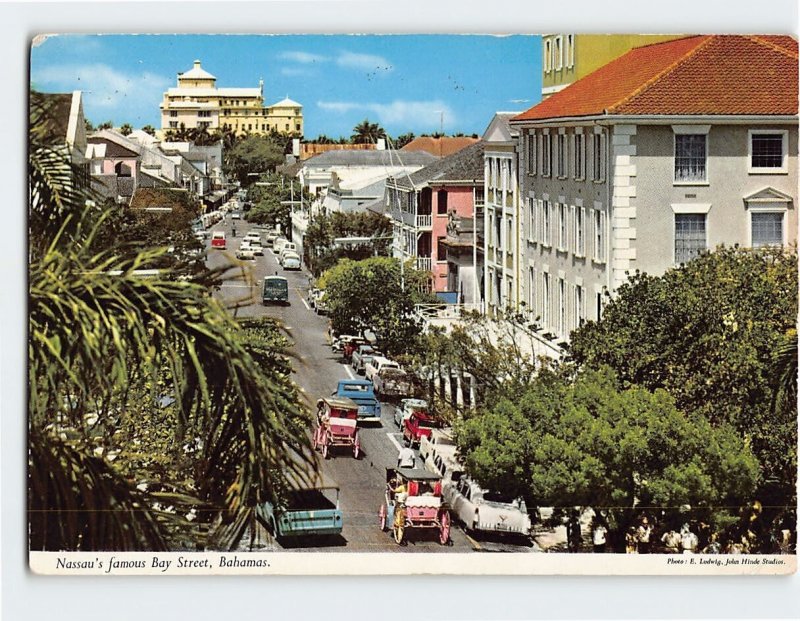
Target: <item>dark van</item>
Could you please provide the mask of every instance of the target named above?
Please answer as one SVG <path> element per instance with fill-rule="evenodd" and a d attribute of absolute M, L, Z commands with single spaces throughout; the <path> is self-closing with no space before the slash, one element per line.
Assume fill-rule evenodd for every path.
<path fill-rule="evenodd" d="M 263 306 L 272 303 L 289 304 L 289 295 L 288 282 L 286 278 L 278 276 L 269 276 L 264 279 L 262 299 Z"/>

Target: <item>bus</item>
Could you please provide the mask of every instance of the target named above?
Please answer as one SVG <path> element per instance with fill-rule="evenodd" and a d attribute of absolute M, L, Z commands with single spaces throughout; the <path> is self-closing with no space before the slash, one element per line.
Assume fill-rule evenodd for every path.
<path fill-rule="evenodd" d="M 272 303 L 277 303 L 289 305 L 289 297 L 288 282 L 286 278 L 278 276 L 267 276 L 264 280 L 262 298 L 263 306 Z"/>

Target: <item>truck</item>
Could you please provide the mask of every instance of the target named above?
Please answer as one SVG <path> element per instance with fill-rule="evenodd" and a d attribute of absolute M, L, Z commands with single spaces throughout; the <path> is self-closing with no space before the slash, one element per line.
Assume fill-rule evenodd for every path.
<path fill-rule="evenodd" d="M 430 437 L 433 430 L 443 427 L 437 417 L 426 411 L 414 411 L 409 418 L 405 419 L 403 426 L 403 438 L 407 446 L 415 447 L 420 445 L 422 437 Z"/>
<path fill-rule="evenodd" d="M 262 301 L 263 305 L 274 303 L 289 305 L 289 299 L 288 282 L 286 278 L 278 276 L 269 276 L 264 279 L 262 297 Z"/>
<path fill-rule="evenodd" d="M 302 482 L 295 476 L 291 482 L 294 488 L 288 493 L 286 498 L 276 502 L 267 501 L 256 505 L 256 513 L 258 518 L 269 527 L 276 539 L 283 540 L 287 538 L 314 535 L 338 535 L 342 533 L 343 515 L 339 505 L 339 487 L 337 483 L 325 475 L 318 475 L 314 481 Z"/>
<path fill-rule="evenodd" d="M 414 388 L 411 379 L 407 373 L 401 369 L 391 368 L 384 368 L 373 375 L 373 385 L 376 395 L 389 398 L 400 398 L 410 396 L 413 392 Z"/>
<path fill-rule="evenodd" d="M 358 379 L 343 379 L 338 381 L 337 388 L 331 396 L 344 397 L 351 399 L 357 403 L 359 407 L 358 412 L 358 422 L 380 422 L 381 410 L 381 405 L 376 397 L 373 385 L 371 381 Z"/>
<path fill-rule="evenodd" d="M 383 356 L 374 356 L 371 360 L 367 361 L 364 367 L 365 378 L 371 381 L 375 374 L 385 368 L 391 368 L 400 369 L 400 364 Z"/>

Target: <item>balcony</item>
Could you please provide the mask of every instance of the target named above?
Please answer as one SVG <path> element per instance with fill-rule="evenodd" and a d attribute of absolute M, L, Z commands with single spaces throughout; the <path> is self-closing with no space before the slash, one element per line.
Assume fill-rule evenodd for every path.
<path fill-rule="evenodd" d="M 417 269 L 423 271 L 432 271 L 432 257 L 417 257 Z"/>
<path fill-rule="evenodd" d="M 415 224 L 417 229 L 432 229 L 432 214 L 416 214 L 416 220 Z"/>

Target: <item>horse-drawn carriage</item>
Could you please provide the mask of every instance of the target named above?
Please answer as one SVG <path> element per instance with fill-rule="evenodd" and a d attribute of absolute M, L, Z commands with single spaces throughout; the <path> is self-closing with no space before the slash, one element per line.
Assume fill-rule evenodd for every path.
<path fill-rule="evenodd" d="M 403 543 L 408 528 L 422 528 L 437 529 L 440 544 L 445 545 L 449 543 L 451 521 L 449 511 L 443 502 L 441 477 L 421 469 L 397 468 L 386 468 L 386 486 L 385 499 L 379 511 L 380 527 L 384 531 L 391 527 L 393 536 L 398 545 Z"/>
<path fill-rule="evenodd" d="M 314 429 L 312 439 L 314 450 L 320 449 L 325 460 L 328 456 L 332 447 L 347 447 L 352 450 L 354 458 L 359 459 L 360 449 L 357 424 L 359 405 L 349 398 L 331 396 L 321 399 L 317 403 L 317 423 Z"/>

